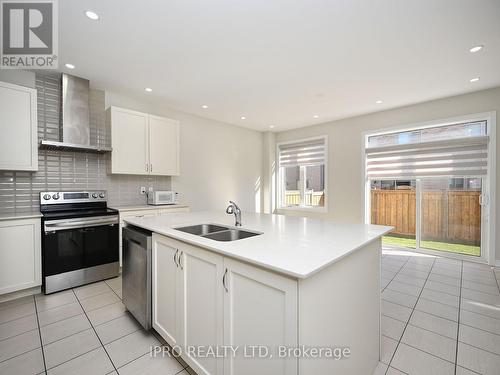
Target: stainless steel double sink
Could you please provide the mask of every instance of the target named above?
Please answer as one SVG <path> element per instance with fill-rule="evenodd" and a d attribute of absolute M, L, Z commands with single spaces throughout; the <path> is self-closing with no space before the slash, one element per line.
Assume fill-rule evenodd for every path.
<path fill-rule="evenodd" d="M 251 237 L 256 236 L 262 234 L 245 230 L 233 228 L 215 224 L 198 224 L 200 225 L 185 226 L 187 227 L 172 228 L 180 231 L 191 234 L 218 241 L 233 241 Z"/>

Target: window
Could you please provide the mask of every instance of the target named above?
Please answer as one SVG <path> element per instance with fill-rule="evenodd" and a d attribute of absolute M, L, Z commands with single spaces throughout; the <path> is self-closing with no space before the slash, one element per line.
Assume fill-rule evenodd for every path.
<path fill-rule="evenodd" d="M 488 148 L 489 138 L 486 121 L 481 121 L 439 126 L 408 131 L 370 136 L 367 138 L 366 155 L 366 170 L 368 178 L 376 180 L 401 178 L 410 179 L 421 177 L 444 176 L 453 177 L 483 175 L 487 174 Z"/>
<path fill-rule="evenodd" d="M 325 166 L 327 157 L 326 152 L 326 137 L 320 138 L 281 144 L 278 145 L 279 178 L 278 183 L 278 190 L 279 196 L 278 200 L 280 208 L 325 208 L 325 201 L 326 171 Z"/>
<path fill-rule="evenodd" d="M 441 140 L 445 140 L 478 136 L 482 136 L 487 134 L 486 121 L 479 121 L 477 122 L 472 122 L 457 124 L 437 126 L 415 130 L 392 133 L 370 136 L 368 138 L 368 143 L 367 147 L 381 147 L 385 146 L 410 144 Z"/>

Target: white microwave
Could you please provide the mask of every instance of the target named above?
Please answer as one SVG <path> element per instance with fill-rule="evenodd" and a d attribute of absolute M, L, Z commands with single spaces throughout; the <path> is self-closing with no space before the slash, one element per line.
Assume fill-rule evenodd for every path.
<path fill-rule="evenodd" d="M 177 193 L 172 191 L 155 191 L 148 193 L 147 199 L 147 203 L 150 205 L 165 205 L 176 204 L 177 202 Z"/>

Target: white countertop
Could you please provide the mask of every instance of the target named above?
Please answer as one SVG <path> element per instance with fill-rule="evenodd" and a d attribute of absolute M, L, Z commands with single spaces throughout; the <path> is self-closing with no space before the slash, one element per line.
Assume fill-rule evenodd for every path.
<path fill-rule="evenodd" d="M 168 209 L 179 208 L 186 208 L 190 206 L 183 204 L 159 205 L 150 205 L 144 204 L 142 205 L 124 205 L 110 206 L 110 208 L 115 209 L 121 212 L 133 211 L 148 210 Z"/>
<path fill-rule="evenodd" d="M 28 211 L 20 212 L 16 211 L 14 212 L 6 213 L 0 212 L 0 221 L 23 219 L 38 218 L 42 217 L 42 214 L 38 211 Z"/>
<path fill-rule="evenodd" d="M 290 216 L 242 212 L 242 229 L 264 233 L 264 234 L 230 242 L 217 241 L 186 233 L 173 229 L 177 227 L 200 224 L 220 224 L 228 226 L 234 226 L 234 216 L 219 212 L 192 212 L 190 213 L 174 213 L 170 215 L 141 218 L 127 218 L 126 222 L 181 241 L 202 247 L 207 249 L 297 278 L 306 278 L 335 262 L 379 237 L 390 231 L 392 227 L 375 225 L 353 224 L 341 224 L 333 221 Z"/>

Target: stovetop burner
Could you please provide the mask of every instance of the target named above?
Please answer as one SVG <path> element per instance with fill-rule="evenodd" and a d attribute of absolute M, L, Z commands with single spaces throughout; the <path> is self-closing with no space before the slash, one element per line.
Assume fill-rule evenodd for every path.
<path fill-rule="evenodd" d="M 55 192 L 40 192 L 40 210 L 45 220 L 52 219 L 66 219 L 84 217 L 118 215 L 118 211 L 107 207 L 106 199 L 107 195 L 106 191 L 99 190 L 95 191 L 83 191 L 77 192 L 73 191 Z"/>

